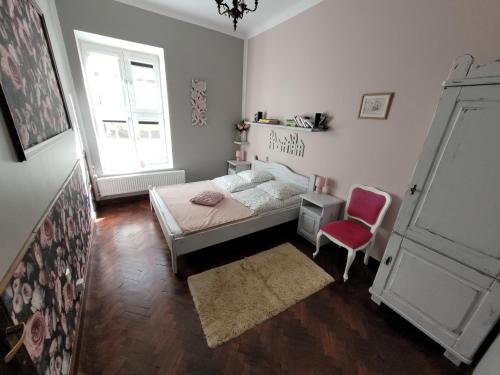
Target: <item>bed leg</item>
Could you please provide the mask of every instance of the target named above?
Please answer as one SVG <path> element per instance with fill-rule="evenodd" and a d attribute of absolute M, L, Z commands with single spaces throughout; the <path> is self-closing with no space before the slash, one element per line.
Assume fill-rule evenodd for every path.
<path fill-rule="evenodd" d="M 178 272 L 178 268 L 177 255 L 176 255 L 172 252 L 171 251 L 171 256 L 172 270 L 174 274 L 177 274 Z"/>

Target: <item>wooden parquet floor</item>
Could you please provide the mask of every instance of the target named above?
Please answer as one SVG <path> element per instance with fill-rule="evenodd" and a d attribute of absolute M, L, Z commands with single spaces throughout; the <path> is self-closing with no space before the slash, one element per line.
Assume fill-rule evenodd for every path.
<path fill-rule="evenodd" d="M 202 250 L 179 258 L 180 277 L 174 276 L 171 271 L 168 248 L 147 199 L 133 202 L 105 206 L 99 210 L 90 269 L 90 278 L 78 364 L 79 374 L 149 374 L 361 374 L 419 374 L 469 374 L 471 368 L 456 368 L 442 356 L 443 349 L 388 308 L 378 306 L 371 301 L 368 289 L 375 275 L 376 265 L 364 267 L 361 253 L 351 269 L 349 283 L 341 282 L 346 253 L 332 244 L 324 246 L 316 262 L 338 280 L 321 291 L 237 338 L 215 349 L 208 349 L 186 282 L 187 276 L 249 256 L 288 241 L 311 257 L 313 246 L 295 234 L 295 223 L 287 224 Z"/>

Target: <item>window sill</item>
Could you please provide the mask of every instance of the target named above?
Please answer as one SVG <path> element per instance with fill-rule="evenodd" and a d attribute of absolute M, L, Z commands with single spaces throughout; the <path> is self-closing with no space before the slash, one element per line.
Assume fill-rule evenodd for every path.
<path fill-rule="evenodd" d="M 141 175 L 170 171 L 174 170 L 174 169 L 173 165 L 164 165 L 153 168 L 139 170 L 123 172 L 119 172 L 103 171 L 103 174 L 97 177 L 111 177 L 120 176 Z"/>

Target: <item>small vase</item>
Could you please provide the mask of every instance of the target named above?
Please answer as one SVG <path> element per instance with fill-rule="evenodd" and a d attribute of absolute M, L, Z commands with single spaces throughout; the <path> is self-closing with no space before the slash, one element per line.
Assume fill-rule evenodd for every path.
<path fill-rule="evenodd" d="M 240 141 L 242 142 L 246 142 L 247 140 L 247 132 L 248 131 L 244 130 L 240 132 Z"/>

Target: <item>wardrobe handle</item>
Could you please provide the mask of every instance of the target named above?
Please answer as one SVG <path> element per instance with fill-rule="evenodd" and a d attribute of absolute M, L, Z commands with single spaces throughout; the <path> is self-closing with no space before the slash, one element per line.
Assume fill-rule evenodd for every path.
<path fill-rule="evenodd" d="M 393 260 L 392 256 L 390 256 L 386 258 L 384 263 L 386 264 L 384 265 L 390 265 L 392 262 L 392 258 Z"/>
<path fill-rule="evenodd" d="M 9 363 L 14 357 L 21 348 L 24 342 L 26 335 L 26 327 L 24 323 L 22 323 L 17 325 L 9 327 L 5 331 L 7 336 L 13 334 L 18 331 L 22 329 L 22 333 L 20 338 L 13 344 L 8 340 L 10 345 L 12 345 L 12 349 L 5 355 L 4 360 L 5 363 Z"/>

